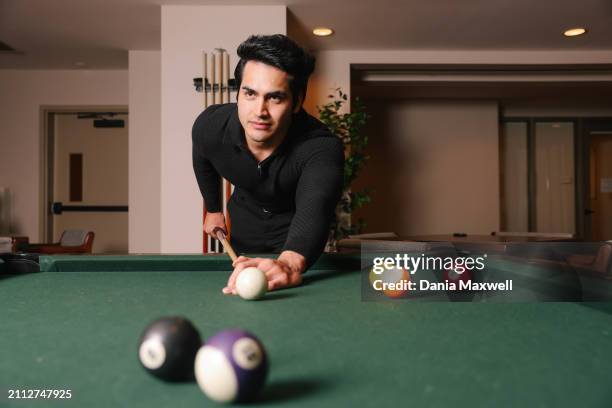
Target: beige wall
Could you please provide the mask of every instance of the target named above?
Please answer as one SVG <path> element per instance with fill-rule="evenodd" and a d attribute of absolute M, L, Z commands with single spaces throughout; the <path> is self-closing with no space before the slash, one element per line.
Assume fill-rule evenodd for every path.
<path fill-rule="evenodd" d="M 161 89 L 160 85 L 161 77 L 161 51 L 129 51 L 129 98 L 130 112 L 129 147 L 129 253 L 158 253 L 160 249 L 160 201 L 161 153 L 160 149 L 161 139 Z"/>
<path fill-rule="evenodd" d="M 375 190 L 372 195 L 373 203 L 354 215 L 365 219 L 368 232 L 393 231 L 401 235 L 440 234 L 463 232 L 470 234 L 486 234 L 498 229 L 499 219 L 498 118 L 497 103 L 493 101 L 413 101 L 388 102 L 380 101 L 365 101 L 373 117 L 367 130 L 370 141 L 369 153 L 371 160 L 354 186 L 358 189 L 368 187 Z"/>
<path fill-rule="evenodd" d="M 62 114 L 55 117 L 54 201 L 59 201 L 67 205 L 128 205 L 128 129 L 130 125 L 126 114 L 117 115 L 113 118 L 125 121 L 125 128 L 94 128 L 92 119 L 78 119 L 75 114 L 67 115 Z M 90 230 L 95 232 L 93 253 L 126 253 L 128 249 L 128 212 L 67 212 L 53 216 L 54 226 L 54 242 L 58 242 L 63 231 L 70 229 Z M 71 202 L 69 191 L 69 157 L 70 153 L 81 153 L 83 158 L 83 192 L 82 201 Z"/>
<path fill-rule="evenodd" d="M 128 106 L 127 71 L 90 71 L 70 70 L 54 71 L 32 70 L 0 70 L 0 158 L 0 186 L 10 188 L 12 198 L 11 213 L 12 211 L 11 233 L 28 235 L 32 241 L 38 241 L 41 237 L 42 228 L 41 219 L 42 210 L 41 189 L 41 106 Z"/>
<path fill-rule="evenodd" d="M 612 54 L 606 51 L 591 50 L 587 51 L 559 51 L 537 50 L 526 51 L 514 50 L 371 50 L 330 50 L 317 53 L 317 65 L 316 70 L 311 80 L 311 85 L 305 104 L 305 108 L 312 113 L 316 112 L 316 106 L 325 103 L 330 90 L 339 87 L 350 93 L 350 64 L 518 64 L 585 64 L 612 63 Z"/>
<path fill-rule="evenodd" d="M 202 75 L 202 51 L 212 52 L 216 48 L 225 48 L 230 55 L 232 71 L 238 61 L 235 52 L 238 45 L 252 34 L 286 33 L 286 7 L 279 6 L 162 6 L 161 90 L 162 99 L 161 112 L 161 232 L 160 251 L 166 253 L 202 252 L 202 199 L 194 177 L 191 159 L 191 129 L 195 119 L 202 109 L 203 103 L 202 94 L 196 93 L 191 80 Z"/>

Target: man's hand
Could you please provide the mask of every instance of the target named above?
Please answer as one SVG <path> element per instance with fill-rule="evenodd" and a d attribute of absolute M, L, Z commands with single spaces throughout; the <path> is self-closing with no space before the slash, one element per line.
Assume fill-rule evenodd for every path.
<path fill-rule="evenodd" d="M 227 234 L 227 230 L 226 226 L 225 219 L 223 212 L 209 213 L 207 211 L 204 223 L 204 231 L 208 234 L 216 238 L 216 235 L 213 233 L 215 229 L 219 228 L 224 231 L 225 234 Z"/>
<path fill-rule="evenodd" d="M 306 259 L 301 255 L 293 251 L 285 251 L 280 254 L 277 260 L 264 258 L 251 258 L 240 256 L 233 262 L 234 270 L 228 281 L 227 286 L 221 291 L 225 294 L 237 294 L 235 286 L 236 279 L 241 271 L 248 267 L 255 267 L 264 272 L 268 280 L 268 291 L 300 285 L 302 281 L 302 275 L 306 266 Z"/>

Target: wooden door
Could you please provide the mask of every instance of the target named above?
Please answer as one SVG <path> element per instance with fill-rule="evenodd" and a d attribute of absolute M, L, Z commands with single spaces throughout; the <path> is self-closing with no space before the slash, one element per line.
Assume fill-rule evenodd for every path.
<path fill-rule="evenodd" d="M 591 237 L 593 241 L 612 240 L 612 131 L 608 132 L 601 131 L 590 133 L 590 187 L 591 233 Z"/>

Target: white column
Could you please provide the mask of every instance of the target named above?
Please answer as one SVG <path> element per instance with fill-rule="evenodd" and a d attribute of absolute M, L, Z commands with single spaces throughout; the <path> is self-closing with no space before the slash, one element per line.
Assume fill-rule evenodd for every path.
<path fill-rule="evenodd" d="M 160 249 L 160 200 L 161 154 L 160 150 L 161 138 L 161 51 L 142 51 L 130 50 L 129 55 L 129 112 L 130 116 L 129 137 L 129 253 L 158 253 Z"/>

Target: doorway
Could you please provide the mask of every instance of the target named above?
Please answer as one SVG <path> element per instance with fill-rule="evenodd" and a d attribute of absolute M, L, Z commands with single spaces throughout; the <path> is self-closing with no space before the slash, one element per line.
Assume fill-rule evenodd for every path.
<path fill-rule="evenodd" d="M 566 232 L 588 241 L 612 240 L 612 153 L 612 120 L 607 118 L 564 118 L 552 119 L 530 118 L 515 118 L 502 120 L 500 136 L 501 190 L 501 229 L 511 231 Z"/>
<path fill-rule="evenodd" d="M 501 221 L 502 231 L 522 232 L 563 233 L 577 235 L 575 218 L 577 198 L 575 180 L 575 144 L 576 122 L 568 119 L 535 119 L 506 119 L 502 121 L 500 132 L 500 149 Z"/>
<path fill-rule="evenodd" d="M 128 115 L 126 107 L 109 109 L 94 109 L 90 107 L 77 108 L 48 108 L 44 110 L 45 123 L 44 140 L 45 175 L 44 173 L 43 235 L 47 242 L 58 242 L 63 231 L 75 229 L 93 231 L 95 235 L 93 253 L 128 253 Z"/>
<path fill-rule="evenodd" d="M 594 120 L 585 125 L 585 130 L 588 147 L 588 176 L 589 174 L 587 207 L 585 211 L 585 223 L 590 232 L 590 240 L 597 241 L 612 240 L 612 121 Z"/>

